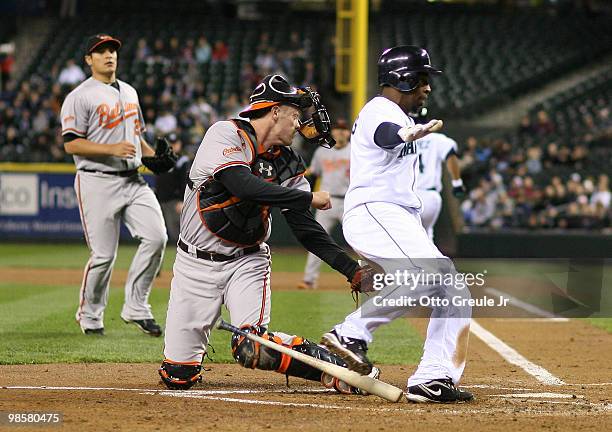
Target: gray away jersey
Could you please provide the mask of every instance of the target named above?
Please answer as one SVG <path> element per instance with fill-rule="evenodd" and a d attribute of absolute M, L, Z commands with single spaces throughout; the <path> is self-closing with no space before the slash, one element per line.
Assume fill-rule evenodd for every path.
<path fill-rule="evenodd" d="M 132 86 L 118 79 L 119 89 L 90 77 L 69 93 L 62 106 L 61 111 L 62 135 L 73 134 L 99 144 L 115 144 L 121 141 L 128 141 L 133 143 L 136 149 L 135 157 L 127 159 L 112 156 L 87 158 L 73 155 L 77 169 L 84 169 L 104 171 L 120 171 L 138 168 L 141 164 L 142 151 L 140 142 L 140 138 L 145 129 L 145 125 L 136 90 Z"/>
<path fill-rule="evenodd" d="M 180 237 L 188 244 L 205 251 L 230 255 L 235 253 L 244 248 L 227 242 L 216 236 L 206 228 L 198 212 L 198 195 L 197 191 L 200 185 L 224 169 L 233 166 L 244 166 L 249 168 L 256 155 L 255 150 L 239 137 L 236 125 L 230 121 L 219 121 L 211 126 L 206 133 L 198 149 L 190 171 L 189 176 L 194 185 L 193 191 L 188 186 L 185 190 L 184 201 L 180 224 Z M 281 186 L 310 191 L 309 183 L 301 175 L 282 182 Z M 268 228 L 264 241 L 268 239 L 271 231 L 271 215 Z"/>
<path fill-rule="evenodd" d="M 310 167 L 312 173 L 321 178 L 320 190 L 328 191 L 332 196 L 344 196 L 349 186 L 350 144 L 340 149 L 333 148 L 331 149 L 320 147 L 315 151 Z"/>
<path fill-rule="evenodd" d="M 434 189 L 439 192 L 442 190 L 442 164 L 446 159 L 451 150 L 457 151 L 457 143 L 452 139 L 441 133 L 431 133 L 416 141 L 419 153 L 419 165 L 420 173 L 418 178 L 417 189 L 424 190 Z"/>

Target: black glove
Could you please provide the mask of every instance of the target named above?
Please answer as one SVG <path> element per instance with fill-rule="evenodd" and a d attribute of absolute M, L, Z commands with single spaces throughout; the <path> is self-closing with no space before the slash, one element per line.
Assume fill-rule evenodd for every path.
<path fill-rule="evenodd" d="M 178 157 L 172 150 L 166 138 L 161 137 L 157 137 L 156 140 L 155 156 L 151 157 L 142 157 L 142 163 L 150 170 L 156 174 L 164 173 L 175 167 Z"/>
<path fill-rule="evenodd" d="M 466 188 L 463 183 L 462 179 L 458 179 L 456 180 L 452 180 L 452 185 L 453 187 L 452 192 L 455 197 L 460 199 L 461 198 L 465 197 L 467 191 Z"/>

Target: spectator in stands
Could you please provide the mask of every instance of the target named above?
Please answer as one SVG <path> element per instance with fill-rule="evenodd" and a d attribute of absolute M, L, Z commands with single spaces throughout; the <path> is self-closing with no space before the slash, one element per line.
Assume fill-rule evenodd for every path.
<path fill-rule="evenodd" d="M 74 59 L 68 59 L 65 66 L 61 71 L 58 78 L 58 82 L 62 85 L 71 86 L 75 86 L 83 81 L 86 77 L 83 71 L 80 66 L 75 63 Z"/>
<path fill-rule="evenodd" d="M 135 57 L 136 61 L 143 63 L 149 61 L 152 55 L 152 51 L 148 45 L 146 38 L 140 38 L 137 43 L 137 49 L 136 47 Z"/>
<path fill-rule="evenodd" d="M 154 40 L 153 51 L 153 62 L 159 64 L 168 64 L 169 61 L 168 58 L 169 53 L 163 39 L 158 38 Z"/>
<path fill-rule="evenodd" d="M 199 121 L 206 129 L 215 122 L 216 122 L 219 116 L 216 110 L 206 100 L 204 96 L 199 96 L 187 109 L 190 114 L 191 114 L 195 121 Z"/>
<path fill-rule="evenodd" d="M 238 117 L 240 112 L 241 112 L 245 105 L 241 105 L 239 97 L 236 93 L 232 93 L 224 100 L 223 105 L 223 118 L 233 118 Z"/>
<path fill-rule="evenodd" d="M 521 119 L 518 131 L 520 135 L 529 135 L 533 134 L 534 130 L 533 126 L 530 119 L 529 115 L 524 115 Z"/>
<path fill-rule="evenodd" d="M 11 78 L 13 66 L 15 61 L 12 52 L 8 52 L 0 55 L 0 92 L 6 89 Z"/>
<path fill-rule="evenodd" d="M 229 50 L 226 44 L 223 40 L 217 40 L 214 45 L 212 53 L 212 62 L 220 63 L 225 64 L 229 57 Z"/>
<path fill-rule="evenodd" d="M 597 190 L 591 197 L 591 205 L 596 206 L 600 203 L 605 209 L 609 209 L 612 197 L 609 186 L 609 178 L 606 174 L 599 175 Z"/>
<path fill-rule="evenodd" d="M 262 52 L 266 52 L 270 46 L 270 36 L 268 32 L 261 32 L 260 37 L 256 50 L 258 53 Z"/>
<path fill-rule="evenodd" d="M 183 63 L 192 64 L 195 62 L 195 44 L 194 40 L 190 38 L 186 42 L 181 54 L 181 60 Z"/>
<path fill-rule="evenodd" d="M 169 105 L 165 105 L 162 109 L 159 116 L 156 119 L 154 125 L 156 134 L 162 135 L 166 135 L 176 130 L 177 126 L 177 120 L 175 116 L 172 111 L 172 107 Z"/>
<path fill-rule="evenodd" d="M 526 164 L 527 170 L 530 174 L 537 174 L 542 171 L 541 154 L 541 149 L 538 147 L 530 147 L 527 152 L 527 160 Z"/>
<path fill-rule="evenodd" d="M 274 73 L 278 68 L 278 62 L 276 56 L 276 52 L 273 47 L 269 47 L 266 51 L 262 51 L 258 53 L 255 59 L 255 64 L 260 74 L 265 76 L 266 75 Z"/>
<path fill-rule="evenodd" d="M 536 121 L 534 125 L 534 130 L 537 134 L 542 135 L 547 135 L 553 133 L 555 129 L 553 124 L 549 117 L 547 112 L 543 110 L 537 111 L 537 115 Z"/>
<path fill-rule="evenodd" d="M 206 37 L 199 37 L 197 46 L 195 50 L 195 56 L 196 62 L 200 65 L 208 64 L 211 60 L 212 54 L 212 50 L 210 45 Z"/>

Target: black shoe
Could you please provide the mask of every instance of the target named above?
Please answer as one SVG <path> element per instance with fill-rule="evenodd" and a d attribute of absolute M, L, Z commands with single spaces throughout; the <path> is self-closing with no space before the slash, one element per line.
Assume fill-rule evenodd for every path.
<path fill-rule="evenodd" d="M 104 336 L 104 328 L 90 329 L 85 328 L 81 328 L 82 332 L 86 335 Z"/>
<path fill-rule="evenodd" d="M 141 331 L 154 337 L 158 337 L 162 335 L 162 330 L 160 326 L 156 323 L 155 319 L 131 320 L 127 320 L 122 318 L 125 323 L 131 323 L 137 326 Z"/>
<path fill-rule="evenodd" d="M 331 352 L 342 358 L 346 363 L 348 368 L 363 375 L 369 375 L 372 371 L 373 365 L 366 356 L 367 350 L 367 345 L 365 341 L 358 339 L 343 337 L 338 336 L 334 329 L 322 336 L 321 344 L 328 348 Z"/>
<path fill-rule="evenodd" d="M 471 401 L 475 398 L 472 393 L 464 390 L 458 389 L 454 384 L 450 378 L 444 378 L 409 387 L 406 396 L 409 401 L 419 403 L 450 403 Z"/>

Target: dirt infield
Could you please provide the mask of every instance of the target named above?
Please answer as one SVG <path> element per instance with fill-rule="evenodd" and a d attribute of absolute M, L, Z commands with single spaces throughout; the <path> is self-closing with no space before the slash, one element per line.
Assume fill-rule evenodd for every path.
<path fill-rule="evenodd" d="M 375 431 L 398 430 L 438 430 L 446 428 L 456 431 L 492 430 L 496 431 L 545 429 L 563 431 L 586 430 L 610 430 L 612 420 L 612 335 L 580 321 L 478 319 L 478 325 L 511 347 L 503 359 L 490 340 L 471 333 L 469 357 L 463 384 L 476 394 L 475 402 L 458 405 L 416 405 L 405 402 L 393 404 L 373 396 L 346 396 L 327 391 L 317 384 L 291 378 L 287 389 L 284 375 L 243 369 L 237 365 L 207 364 L 203 383 L 186 392 L 169 391 L 159 383 L 156 364 L 96 364 L 0 366 L 0 411 L 59 412 L 63 414 L 63 430 L 204 430 L 223 431 L 292 430 Z M 416 365 L 382 366 L 382 379 L 401 388 Z M 80 270 L 48 270 L 33 276 L 32 283 L 44 279 L 73 284 L 80 279 Z M 275 273 L 273 289 L 294 289 L 300 274 Z M 334 275 L 325 275 L 334 289 L 346 289 L 345 281 Z M 2 269 L 3 278 L 27 282 L 22 270 L 17 276 Z M 157 287 L 168 287 L 169 275 L 165 274 L 155 282 Z M 427 319 L 412 319 L 421 333 L 425 331 Z M 120 286 L 124 274 L 115 271 L 115 285 Z M 541 369 L 535 370 L 524 362 L 530 362 Z M 29 430 L 25 426 L 13 430 Z"/>

